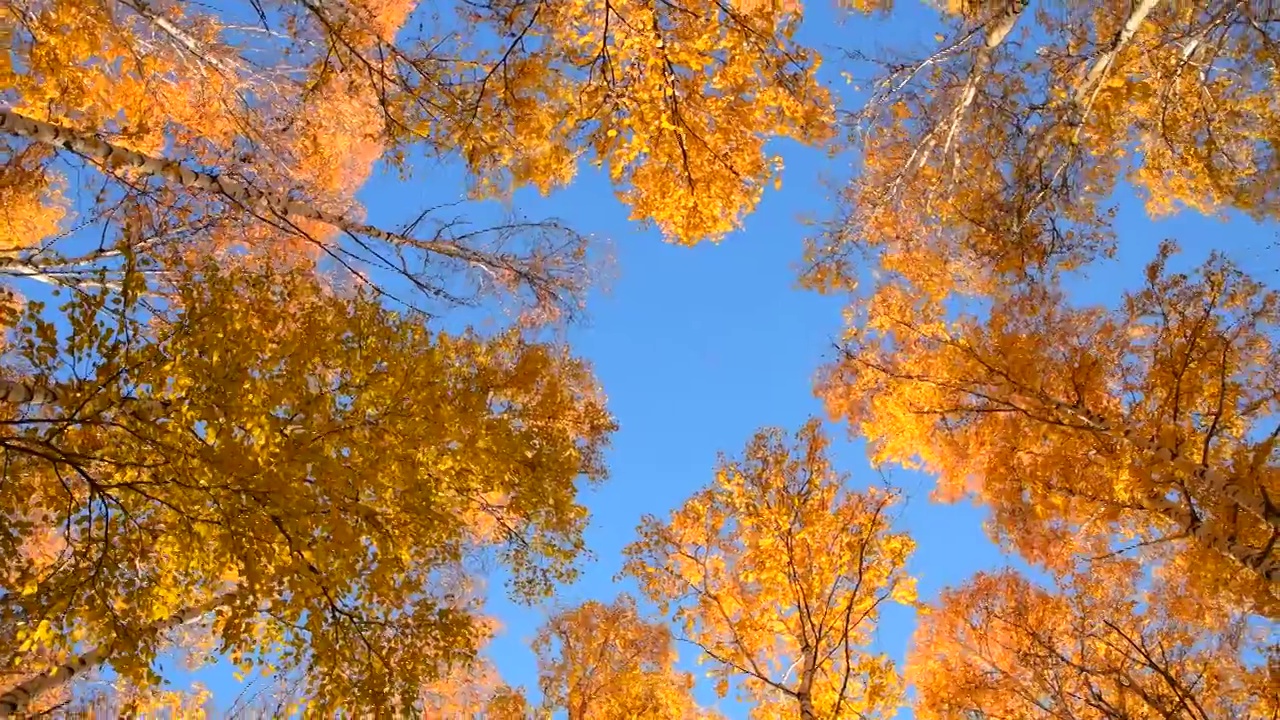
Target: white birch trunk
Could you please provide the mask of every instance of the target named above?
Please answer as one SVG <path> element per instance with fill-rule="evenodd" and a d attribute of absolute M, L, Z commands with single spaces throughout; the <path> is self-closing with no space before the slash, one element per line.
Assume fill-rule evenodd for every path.
<path fill-rule="evenodd" d="M 0 719 L 7 718 L 22 712 L 36 698 L 69 682 L 76 676 L 101 665 L 111 657 L 111 649 L 108 644 L 93 649 L 15 686 L 0 696 Z M 195 621 L 212 611 L 229 603 L 235 596 L 235 591 L 221 595 L 203 605 L 186 609 L 154 624 L 152 628 L 158 635 L 185 624 Z"/>
<path fill-rule="evenodd" d="M 286 195 L 245 185 L 213 173 L 194 170 L 177 161 L 153 157 L 112 144 L 96 136 L 29 118 L 7 108 L 0 108 L 0 132 L 54 147 L 65 149 L 102 165 L 108 169 L 127 168 L 147 177 L 153 177 L 178 186 L 218 193 L 255 212 L 276 214 L 285 218 L 300 218 L 319 221 L 346 232 L 369 237 L 393 244 L 413 247 L 463 261 L 483 263 L 482 255 L 457 244 L 437 240 L 425 241 L 388 231 L 316 208 L 309 204 L 288 199 Z"/>
<path fill-rule="evenodd" d="M 0 380 L 0 402 L 23 405 L 52 405 L 62 403 L 68 395 L 65 389 L 55 386 L 46 386 L 28 382 L 8 380 Z M 128 412 L 143 420 L 151 420 L 161 415 L 169 404 L 167 401 L 126 397 L 120 398 L 128 405 Z"/>
<path fill-rule="evenodd" d="M 951 112 L 942 154 L 947 154 L 968 109 L 974 101 L 979 85 L 989 70 L 996 50 L 1010 34 L 1028 3 L 1026 0 L 1011 0 L 1006 11 L 988 22 L 981 47 L 977 50 L 972 67 L 958 101 Z M 938 140 L 937 129 L 929 134 L 922 146 L 915 151 L 907 161 L 907 170 L 922 167 L 927 161 Z"/>
<path fill-rule="evenodd" d="M 1020 230 L 1034 209 L 1057 182 L 1069 165 L 1103 79 L 1118 55 L 1131 41 L 1152 10 L 1159 4 L 1160 0 L 1142 0 L 1133 6 L 1121 27 L 1106 50 L 1094 58 L 1081 81 L 1071 88 L 1068 96 L 1070 123 L 1073 127 L 1070 143 L 1071 149 L 1049 178 L 1037 192 L 1026 214 L 1015 223 L 1015 231 Z M 1037 172 L 1056 144 L 1050 141 L 1051 135 L 1044 133 L 1038 139 L 1031 165 Z"/>

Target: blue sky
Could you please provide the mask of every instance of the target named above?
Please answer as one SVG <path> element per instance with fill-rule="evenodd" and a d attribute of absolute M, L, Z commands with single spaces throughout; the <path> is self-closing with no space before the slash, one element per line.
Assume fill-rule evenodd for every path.
<path fill-rule="evenodd" d="M 577 353 L 591 361 L 620 426 L 608 455 L 612 476 L 603 487 L 585 495 L 593 516 L 587 540 L 595 559 L 585 562 L 582 580 L 556 599 L 566 605 L 589 599 L 607 600 L 633 586 L 615 580 L 622 553 L 643 513 L 666 514 L 709 480 L 718 452 L 737 453 L 758 427 L 777 424 L 791 431 L 822 408 L 811 392 L 814 373 L 832 356 L 831 341 L 840 331 L 842 301 L 797 290 L 795 281 L 802 241 L 810 229 L 798 222 L 802 215 L 826 216 L 831 212 L 823 177 L 845 175 L 850 161 L 787 145 L 779 148 L 788 163 L 781 191 L 770 191 L 743 231 L 718 244 L 687 248 L 664 244 L 655 232 L 639 230 L 628 218 L 602 173 L 586 170 L 571 187 L 546 198 L 521 193 L 516 207 L 534 217 L 557 215 L 578 230 L 610 239 L 618 272 L 609 292 L 592 295 L 587 324 L 574 328 L 569 337 Z M 929 479 L 914 473 L 892 472 L 889 478 L 910 497 L 899 522 L 919 543 L 912 565 L 923 598 L 931 598 L 942 586 L 958 584 L 975 571 L 1000 565 L 1005 558 L 983 535 L 981 512 L 966 505 L 941 505 L 928 502 Z M 1200 248 L 1230 242 L 1247 266 L 1257 267 L 1255 251 L 1271 240 L 1275 231 L 1238 220 L 1228 223 L 1188 216 L 1152 225 L 1132 198 L 1126 198 L 1121 211 L 1122 250 L 1120 259 L 1075 285 L 1079 300 L 1111 301 L 1120 286 L 1133 284 L 1160 239 L 1172 235 Z M 920 3 L 907 1 L 887 20 L 851 19 L 841 24 L 831 6 L 811 4 L 803 40 L 828 52 L 833 46 L 906 49 L 932 43 L 937 17 Z M 371 222 L 387 225 L 406 220 L 422 207 L 457 198 L 462 185 L 457 167 L 423 169 L 407 184 L 390 175 L 377 177 L 361 192 Z M 534 658 L 527 646 L 546 611 L 512 606 L 496 587 L 491 609 L 506 627 L 488 651 L 509 683 L 525 685 L 536 697 Z M 847 439 L 844 427 L 831 427 L 836 466 L 852 473 L 856 486 L 880 481 L 868 464 L 861 443 Z M 899 609 L 885 616 L 875 649 L 901 659 L 908 643 L 913 618 Z M 224 708 L 239 691 L 226 672 L 200 672 Z M 832 52 L 823 74 L 847 97 L 838 55 Z M 718 706 L 731 717 L 745 717 L 741 709 L 724 702 Z"/>
<path fill-rule="evenodd" d="M 841 330 L 842 300 L 800 291 L 795 282 L 804 237 L 813 230 L 799 222 L 803 216 L 827 217 L 831 210 L 827 178 L 846 174 L 848 162 L 789 143 L 778 146 L 787 163 L 782 190 L 769 192 L 744 229 L 719 243 L 688 248 L 665 244 L 655 231 L 644 231 L 629 222 L 604 173 L 586 169 L 571 187 L 543 199 L 532 193 L 520 193 L 515 206 L 533 217 L 556 216 L 610 241 L 617 271 L 609 291 L 591 297 L 588 324 L 570 333 L 573 349 L 592 363 L 620 426 L 609 455 L 611 480 L 585 497 L 593 516 L 586 543 L 594 555 L 576 586 L 564 589 L 556 601 L 567 606 L 589 599 L 611 600 L 619 591 L 634 591 L 633 583 L 616 581 L 623 547 L 633 540 L 642 514 L 665 515 L 711 479 L 718 452 L 737 453 L 759 426 L 777 425 L 793 431 L 811 415 L 824 415 L 811 389 L 817 368 L 832 357 L 832 342 Z M 912 566 L 925 598 L 981 569 L 1003 564 L 1002 555 L 983 535 L 981 513 L 968 506 L 947 506 L 928 503 L 929 479 L 915 473 L 893 472 L 890 479 L 910 496 L 900 520 L 920 544 Z M 867 37 L 889 47 L 933 42 L 935 16 L 917 3 L 908 3 L 889 21 L 852 20 L 841 26 L 832 8 L 815 6 L 804 28 L 804 40 L 825 50 Z M 535 660 L 527 646 L 550 608 L 522 608 L 509 603 L 495 586 L 490 608 L 506 627 L 488 651 L 509 684 L 522 684 L 536 697 Z M 371 218 L 400 218 L 437 196 L 415 187 L 373 182 L 363 195 Z M 881 482 L 867 463 L 863 443 L 848 440 L 843 427 L 830 426 L 836 466 L 852 473 L 855 486 Z M 881 626 L 876 650 L 903 657 L 913 621 L 909 610 L 888 610 Z M 822 73 L 837 91 L 848 93 L 834 52 Z M 458 188 L 454 167 L 431 171 L 432 186 Z M 730 701 L 716 706 L 731 717 L 745 717 L 745 711 Z M 682 664 L 694 670 L 692 650 L 681 647 Z M 711 703 L 710 683 L 702 683 L 699 697 Z"/>
<path fill-rule="evenodd" d="M 794 219 L 799 210 L 819 209 L 823 190 L 813 179 L 819 163 L 792 161 L 783 190 L 768 197 L 745 231 L 719 245 L 682 248 L 662 244 L 655 236 L 626 230 L 624 210 L 608 201 L 609 191 L 602 183 L 585 182 L 564 194 L 577 206 L 594 210 L 571 218 L 586 229 L 606 229 L 619 240 L 617 252 L 620 275 L 611 294 L 593 299 L 591 327 L 576 330 L 571 339 L 577 352 L 591 360 L 620 425 L 610 455 L 611 481 L 586 497 L 594 517 L 586 540 L 596 557 L 578 584 L 562 593 L 562 603 L 609 598 L 633 585 L 613 581 L 621 565 L 621 555 L 643 513 L 665 515 L 710 480 L 718 451 L 736 454 L 759 426 L 776 425 L 792 430 L 823 409 L 811 390 L 818 365 L 832 357 L 832 341 L 841 328 L 841 302 L 795 289 L 795 268 L 805 230 Z M 927 477 L 899 472 L 891 476 L 912 497 L 901 518 L 920 544 L 914 565 L 924 594 L 931 594 L 941 585 L 960 581 L 972 570 L 998 563 L 1001 556 L 982 534 L 980 514 L 968 507 L 927 504 Z M 535 666 L 526 645 L 544 614 L 521 610 L 499 600 L 494 606 L 507 629 L 489 651 L 510 682 L 532 682 Z M 868 465 L 862 443 L 846 441 L 843 427 L 832 427 L 836 465 L 853 473 L 855 485 L 879 483 L 879 477 Z M 879 639 L 883 650 L 899 657 L 905 648 L 911 618 L 903 611 L 887 616 Z"/>

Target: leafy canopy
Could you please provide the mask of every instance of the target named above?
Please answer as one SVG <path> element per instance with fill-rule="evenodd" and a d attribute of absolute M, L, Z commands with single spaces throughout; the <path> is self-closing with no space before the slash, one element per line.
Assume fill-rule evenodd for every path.
<path fill-rule="evenodd" d="M 714 720 L 720 716 L 700 710 L 692 699 L 693 676 L 673 669 L 676 658 L 670 630 L 664 625 L 643 619 L 633 599 L 624 593 L 608 604 L 593 600 L 551 615 L 535 636 L 532 647 L 538 658 L 539 683 L 543 698 L 543 709 L 548 712 L 564 711 L 571 720 Z"/>
<path fill-rule="evenodd" d="M 826 455 L 828 443 L 817 420 L 810 420 L 788 442 L 780 429 L 763 429 L 750 440 L 741 460 L 722 459 L 712 482 L 664 520 L 649 516 L 641 522 L 639 539 L 626 549 L 625 574 L 635 578 L 645 595 L 670 615 L 682 638 L 696 646 L 711 665 L 718 695 L 725 696 L 733 680 L 752 701 L 752 717 L 798 716 L 806 720 L 892 716 L 902 699 L 901 681 L 889 657 L 865 651 L 885 601 L 914 602 L 915 581 L 906 574 L 905 563 L 915 545 L 906 534 L 891 532 L 889 511 L 897 495 L 874 487 L 857 493 L 844 488 L 845 479 L 832 468 Z"/>
<path fill-rule="evenodd" d="M 40 379 L 75 377 L 63 402 L 42 409 L 8 405 L 1 444 L 8 468 L 0 493 L 0 562 L 8 591 L 0 599 L 0 627 L 19 648 L 109 647 L 114 670 L 140 681 L 159 648 L 158 620 L 209 603 L 221 654 L 251 665 L 274 655 L 283 666 L 306 667 L 313 699 L 323 707 L 404 707 L 441 664 L 470 657 L 478 638 L 474 608 L 462 603 L 469 577 L 465 561 L 494 552 L 511 569 L 516 596 L 535 599 L 572 576 L 587 512 L 577 501 L 578 478 L 596 481 L 604 475 L 600 452 L 613 423 L 585 366 L 558 347 L 529 343 L 510 331 L 488 338 L 431 331 L 420 316 L 387 310 L 365 291 L 333 292 L 310 270 L 220 259 L 190 264 L 163 305 L 109 293 L 73 297 L 63 307 L 71 332 L 60 334 L 34 303 L 9 321 L 15 336 L 6 371 Z M 148 416 L 130 409 L 151 400 L 161 408 Z M 48 549 L 38 554 L 21 551 L 33 541 Z"/>

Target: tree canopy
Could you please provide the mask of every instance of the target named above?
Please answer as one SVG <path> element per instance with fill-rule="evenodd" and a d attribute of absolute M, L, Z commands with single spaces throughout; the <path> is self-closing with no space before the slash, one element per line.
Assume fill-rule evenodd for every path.
<path fill-rule="evenodd" d="M 246 4 L 153 0 L 4 0 L 0 11 L 0 716 L 208 716 L 214 691 L 167 686 L 162 658 L 201 668 L 222 660 L 263 686 L 228 710 L 233 716 L 411 716 L 509 720 L 710 720 L 723 717 L 886 720 L 908 705 L 921 720 L 1273 720 L 1280 711 L 1280 394 L 1280 299 L 1270 268 L 1240 259 L 1234 233 L 1164 239 L 1125 214 L 1198 216 L 1271 228 L 1278 219 L 1280 15 L 1266 2 L 950 0 L 918 6 L 858 0 L 828 10 L 850 27 L 842 56 L 806 35 L 808 8 L 795 0 L 256 0 Z M 608 597 L 581 597 L 590 515 L 583 491 L 609 476 L 608 444 L 620 427 L 589 362 L 566 339 L 603 277 L 602 247 L 572 219 L 526 216 L 520 190 L 553 195 L 590 172 L 613 191 L 632 224 L 679 246 L 719 241 L 739 231 L 782 175 L 790 142 L 854 160 L 817 228 L 798 249 L 800 285 L 843 302 L 845 323 L 813 385 L 818 404 L 867 449 L 872 466 L 923 471 L 938 502 L 974 501 L 1006 563 L 920 599 L 907 488 L 839 469 L 830 430 L 813 418 L 791 432 L 766 423 L 670 509 L 641 516 Z M 485 600 L 496 576 L 513 600 L 541 610 L 523 686 L 490 651 L 500 628 Z M 933 41 L 884 47 L 877 22 L 924 17 Z M 878 632 L 897 611 L 915 617 L 909 652 L 882 646 Z M 374 182 L 427 190 L 421 205 L 369 195 Z M 1078 288 L 1109 268 L 1130 275 L 1083 298 Z M 844 70 L 851 95 L 829 86 L 829 66 Z"/>
<path fill-rule="evenodd" d="M 740 461 L 722 460 L 713 481 L 673 513 L 669 523 L 649 516 L 641 524 L 638 541 L 627 549 L 626 571 L 712 665 L 719 695 L 727 695 L 730 680 L 738 682 L 753 704 L 753 717 L 797 716 L 805 720 L 891 716 L 901 700 L 900 680 L 891 659 L 865 650 L 884 602 L 913 602 L 914 582 L 904 571 L 913 544 L 908 536 L 890 531 L 889 509 L 896 498 L 883 490 L 848 491 L 826 456 L 827 441 L 815 419 L 796 432 L 794 444 L 785 442 L 781 429 L 763 429 L 750 441 Z"/>

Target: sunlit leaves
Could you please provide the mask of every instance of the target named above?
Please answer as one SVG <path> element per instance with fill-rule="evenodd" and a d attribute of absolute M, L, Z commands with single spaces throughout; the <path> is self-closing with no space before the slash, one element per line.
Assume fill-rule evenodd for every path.
<path fill-rule="evenodd" d="M 1276 614 L 1279 520 L 1271 503 L 1280 489 L 1275 460 L 1278 297 L 1219 256 L 1212 259 L 1193 277 L 1166 270 L 1170 245 L 1149 268 L 1147 288 L 1127 295 L 1119 309 L 1071 306 L 1059 291 L 1033 287 L 994 304 L 986 321 L 966 317 L 951 323 L 923 315 L 906 290 L 883 293 L 849 333 L 846 356 L 828 370 L 821 390 L 832 412 L 847 418 L 871 440 L 875 460 L 921 466 L 938 476 L 939 495 L 950 500 L 972 493 L 993 510 L 993 530 L 1032 560 L 1060 571 L 1071 566 L 1074 552 L 1094 557 L 1136 544 L 1171 577 L 1181 578 L 1200 594 L 1199 605 L 1181 608 L 1194 615 L 1215 604 Z"/>
<path fill-rule="evenodd" d="M 477 32 L 496 32 L 501 38 L 492 52 L 484 52 L 453 100 L 466 114 L 462 125 L 448 117 L 434 118 L 425 126 L 430 133 L 449 133 L 487 187 L 498 191 L 510 183 L 535 185 L 545 190 L 568 181 L 585 149 L 610 172 L 634 218 L 655 223 L 669 239 L 687 243 L 719 238 L 737 226 L 781 168 L 779 161 L 765 154 L 765 143 L 776 136 L 821 142 L 829 136 L 831 119 L 828 95 L 815 79 L 818 58 L 792 41 L 801 8 L 770 3 L 728 4 L 702 1 L 670 3 L 591 0 L 551 2 L 519 0 L 465 8 L 465 16 Z"/>
<path fill-rule="evenodd" d="M 980 574 L 960 589 L 946 591 L 917 631 L 907 671 L 919 694 L 914 716 L 927 720 L 964 717 L 1101 720 L 1141 720 L 1176 717 L 1257 720 L 1274 717 L 1280 702 L 1274 676 L 1275 648 L 1265 629 L 1232 615 L 1190 620 L 1169 617 L 1159 595 L 1142 595 L 1134 582 L 1136 566 L 1126 563 L 1103 572 L 1076 576 L 1048 590 L 1011 571 Z"/>
<path fill-rule="evenodd" d="M 44 164 L 50 152 L 43 148 L 27 148 L 19 152 L 13 152 L 11 147 L 3 146 L 9 159 L 0 169 L 0 255 L 9 256 L 38 245 L 41 241 L 54 235 L 58 232 L 67 213 L 67 203 L 63 191 L 64 181 Z"/>
<path fill-rule="evenodd" d="M 547 620 L 535 638 L 532 647 L 538 656 L 539 684 L 544 699 L 543 706 L 549 712 L 564 711 L 571 720 L 710 720 L 719 716 L 700 710 L 692 699 L 693 676 L 673 669 L 676 657 L 670 630 L 662 624 L 649 621 L 641 616 L 632 597 L 621 595 L 611 603 L 589 601 L 577 607 L 558 612 Z"/>
<path fill-rule="evenodd" d="M 528 185 L 547 191 L 568 182 L 587 158 L 606 166 L 635 219 L 656 224 L 669 239 L 687 243 L 719 238 L 740 224 L 781 170 L 781 161 L 764 150 L 768 140 L 781 137 L 824 143 L 832 134 L 831 100 L 815 77 L 819 58 L 792 39 L 802 11 L 799 4 L 690 2 L 519 1 L 416 8 L 413 2 L 269 3 L 260 6 L 262 28 L 245 27 L 243 18 L 211 8 L 135 1 L 75 3 L 61 0 L 24 0 L 3 18 L 17 56 L 4 70 L 3 84 L 18 96 L 18 111 L 86 131 L 109 133 L 126 146 L 155 154 L 169 145 L 212 166 L 233 169 L 266 185 L 294 187 L 330 209 L 352 211 L 351 194 L 383 157 L 404 169 L 416 148 L 464 160 L 483 195 Z M 449 24 L 427 15 L 453 15 Z"/>
<path fill-rule="evenodd" d="M 119 309 L 138 319 L 121 326 L 113 311 L 79 312 L 91 300 L 73 299 L 64 308 L 78 332 L 51 354 L 38 351 L 49 339 L 34 340 L 24 358 L 38 377 L 64 377 L 77 356 L 84 381 L 73 386 L 72 400 L 39 419 L 12 408 L 4 444 L 8 470 L 0 495 L 5 517 L 39 516 L 59 534 L 60 560 L 51 568 L 16 550 L 38 527 L 14 523 L 2 538 L 5 576 L 35 581 L 32 593 L 0 599 L 0 627 L 51 627 L 39 640 L 60 653 L 76 642 L 113 648 L 111 663 L 118 672 L 141 681 L 160 642 L 153 629 L 162 617 L 219 598 L 214 629 L 231 661 L 254 663 L 270 652 L 307 671 L 310 697 L 328 707 L 405 707 L 443 663 L 469 658 L 478 638 L 473 607 L 461 602 L 468 578 L 462 560 L 493 551 L 512 568 L 516 595 L 536 598 L 572 576 L 586 512 L 576 501 L 577 480 L 601 477 L 600 445 L 612 426 L 586 368 L 557 348 L 531 344 L 510 333 L 487 339 L 429 331 L 421 317 L 389 311 L 364 294 L 335 294 L 307 271 L 223 260 L 186 266 L 166 306 L 143 314 L 134 301 Z M 124 395 L 167 402 L 161 418 L 130 415 Z M 500 518 L 502 533 L 478 521 L 486 512 Z"/>
<path fill-rule="evenodd" d="M 418 707 L 423 718 L 447 718 L 461 720 L 528 720 L 528 704 L 522 691 L 504 684 L 489 658 L 477 657 L 470 662 L 456 664 L 443 676 L 424 685 L 420 692 Z M 495 623 L 490 623 L 490 630 L 496 629 Z"/>
<path fill-rule="evenodd" d="M 777 428 L 760 431 L 748 445 L 741 460 L 724 460 L 717 469 L 715 480 L 675 511 L 668 522 L 647 516 L 640 529 L 640 539 L 627 549 L 626 573 L 634 577 L 648 597 L 670 614 L 680 634 L 700 649 L 723 693 L 732 679 L 754 703 L 753 717 L 801 716 L 807 720 L 821 718 L 889 717 L 901 701 L 901 684 L 891 659 L 865 650 L 885 601 L 914 602 L 914 582 L 903 569 L 914 544 L 907 535 L 891 532 L 889 512 L 897 496 L 882 489 L 848 490 L 826 456 L 828 442 L 817 421 L 810 421 L 788 442 Z"/>

